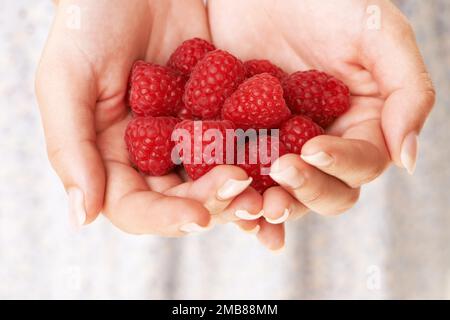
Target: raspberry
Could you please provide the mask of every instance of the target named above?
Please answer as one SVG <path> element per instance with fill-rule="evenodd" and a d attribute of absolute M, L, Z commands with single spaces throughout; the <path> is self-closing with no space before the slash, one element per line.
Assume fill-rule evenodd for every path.
<path fill-rule="evenodd" d="M 219 50 L 208 52 L 203 59 L 199 61 L 192 71 L 191 75 L 186 85 L 185 91 L 183 99 L 187 108 L 191 110 L 192 114 L 203 119 L 212 119 L 217 117 L 220 113 L 224 100 L 234 92 L 238 86 L 245 78 L 245 69 L 241 61 L 225 51 Z"/>
<path fill-rule="evenodd" d="M 328 126 L 338 117 L 347 111 L 349 107 L 349 99 L 350 95 L 348 87 L 341 81 L 323 72 L 312 70 L 310 71 L 296 72 L 287 77 L 283 82 L 284 96 L 288 105 L 294 113 L 305 115 L 309 117 L 315 122 L 324 128 Z"/>
<path fill-rule="evenodd" d="M 133 112 L 138 116 L 167 116 L 176 115 L 181 105 L 185 81 L 182 75 L 175 71 L 165 67 L 141 61 L 137 61 L 133 67 L 130 79 L 130 84 L 129 103 Z"/>
<path fill-rule="evenodd" d="M 131 161 L 141 172 L 156 176 L 166 175 L 175 165 L 171 158 L 171 153 L 175 143 L 171 139 L 172 132 L 175 126 L 180 120 L 172 117 L 149 117 L 138 117 L 131 120 L 128 125 L 124 137 Z"/>
<path fill-rule="evenodd" d="M 281 142 L 285 145 L 288 152 L 291 153 L 300 154 L 303 146 L 308 140 L 316 136 L 324 134 L 324 130 L 320 126 L 315 123 L 309 118 L 304 116 L 297 115 L 292 117 L 281 125 L 280 132 L 280 138 Z"/>
<path fill-rule="evenodd" d="M 225 101 L 222 112 L 222 117 L 233 122 L 238 127 L 244 129 L 252 128 L 256 129 L 271 128 L 276 128 L 285 120 L 290 116 L 290 111 L 283 98 L 283 90 L 279 80 L 275 77 L 267 73 L 263 73 L 252 77 L 239 86 L 237 90 Z"/>
<path fill-rule="evenodd" d="M 184 75 L 189 76 L 192 70 L 197 63 L 197 62 L 201 60 L 207 52 L 215 50 L 215 46 L 205 40 L 198 38 L 194 38 L 185 41 L 174 51 L 167 62 L 167 66 L 173 69 L 178 71 Z"/>
<path fill-rule="evenodd" d="M 245 144 L 245 163 L 242 164 L 238 162 L 238 166 L 242 168 L 247 172 L 248 176 L 252 177 L 253 179 L 251 186 L 260 193 L 262 193 L 268 188 L 278 184 L 269 176 L 270 167 L 277 158 L 287 153 L 286 148 L 283 143 L 274 137 L 272 139 L 268 136 L 259 136 L 258 138 L 250 141 Z M 248 155 L 253 154 L 253 158 Z M 239 161 L 239 156 L 237 158 Z"/>
<path fill-rule="evenodd" d="M 280 80 L 284 79 L 287 75 L 282 69 L 272 63 L 268 60 L 260 60 L 252 59 L 254 60 L 249 60 L 243 63 L 246 69 L 246 77 L 249 78 L 255 75 L 263 73 L 268 73 L 276 77 Z"/>
<path fill-rule="evenodd" d="M 189 133 L 190 141 L 183 141 L 183 136 L 181 131 L 177 143 L 177 147 L 190 143 L 191 154 L 183 154 L 183 149 L 178 150 L 187 174 L 194 180 L 198 179 L 219 164 L 225 164 L 227 151 L 226 144 L 226 129 L 234 129 L 233 122 L 218 120 L 210 120 L 198 121 L 184 120 L 176 126 L 176 129 L 185 129 Z M 214 146 L 215 137 L 208 138 L 203 134 L 210 129 L 216 129 L 215 134 L 217 133 L 221 135 L 223 144 L 218 146 L 221 150 L 211 147 Z M 234 130 L 233 131 L 233 139 L 232 143 L 234 144 Z M 194 131 L 198 135 L 194 138 Z M 216 154 L 216 151 L 222 151 L 221 153 Z M 208 148 L 209 144 L 212 146 Z"/>
<path fill-rule="evenodd" d="M 182 120 L 194 120 L 194 118 L 190 110 L 188 109 L 183 105 L 182 106 L 178 112 L 177 115 L 178 118 Z"/>

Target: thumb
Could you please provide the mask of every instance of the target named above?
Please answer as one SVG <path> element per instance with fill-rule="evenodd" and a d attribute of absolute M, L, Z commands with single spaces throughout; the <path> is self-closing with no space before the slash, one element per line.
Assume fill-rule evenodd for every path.
<path fill-rule="evenodd" d="M 36 82 L 36 93 L 39 105 L 46 138 L 48 155 L 51 163 L 62 182 L 68 194 L 69 202 L 69 218 L 72 225 L 77 229 L 93 221 L 102 209 L 105 187 L 105 174 L 102 159 L 96 145 L 96 136 L 94 114 L 96 95 L 93 77 L 76 77 L 80 74 L 91 75 L 89 67 L 84 68 L 73 61 L 57 59 L 46 59 L 45 54 L 37 73 Z M 72 66 L 77 66 L 77 70 L 73 70 Z"/>
<path fill-rule="evenodd" d="M 367 31 L 364 49 L 368 57 L 367 65 L 376 79 L 382 94 L 386 99 L 382 114 L 382 126 L 388 148 L 392 159 L 398 166 L 406 168 L 410 174 L 414 173 L 418 152 L 418 136 L 435 102 L 435 92 L 430 78 L 416 43 L 414 32 L 404 16 L 395 7 L 394 10 L 384 10 L 385 14 L 381 30 Z"/>

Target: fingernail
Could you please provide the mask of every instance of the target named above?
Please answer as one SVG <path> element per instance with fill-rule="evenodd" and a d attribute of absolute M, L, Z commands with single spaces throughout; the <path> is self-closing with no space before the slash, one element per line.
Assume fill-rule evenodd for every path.
<path fill-rule="evenodd" d="M 301 155 L 301 158 L 306 162 L 314 166 L 323 167 L 327 167 L 329 166 L 333 163 L 334 159 L 327 153 L 323 152 L 319 152 L 311 155 Z"/>
<path fill-rule="evenodd" d="M 250 214 L 248 211 L 244 210 L 236 210 L 235 213 L 236 216 L 241 219 L 246 220 L 256 220 L 260 218 L 263 214 L 263 211 L 261 211 L 257 214 Z"/>
<path fill-rule="evenodd" d="M 196 223 L 188 223 L 180 227 L 180 231 L 187 233 L 192 234 L 200 233 L 208 230 L 213 226 L 211 225 L 207 225 L 209 226 L 203 227 L 201 226 Z"/>
<path fill-rule="evenodd" d="M 265 217 L 266 221 L 271 224 L 280 224 L 286 221 L 288 218 L 290 214 L 290 210 L 286 208 L 284 211 L 282 216 L 276 219 L 271 219 L 267 217 Z"/>
<path fill-rule="evenodd" d="M 301 173 L 295 167 L 291 166 L 279 172 L 270 172 L 270 176 L 277 182 L 282 185 L 285 185 L 290 187 L 293 189 L 297 189 L 301 187 L 304 182 L 304 179 Z"/>
<path fill-rule="evenodd" d="M 418 153 L 418 135 L 414 132 L 412 132 L 406 136 L 402 144 L 400 158 L 402 164 L 411 175 L 415 172 L 416 165 Z"/>
<path fill-rule="evenodd" d="M 69 207 L 69 222 L 72 227 L 75 231 L 79 231 L 81 227 L 82 227 L 86 220 L 86 212 L 84 200 L 84 193 L 79 189 L 74 187 L 67 190 Z"/>
<path fill-rule="evenodd" d="M 204 207 L 213 215 L 221 213 L 228 205 L 230 200 L 244 191 L 252 182 L 252 178 L 251 177 L 246 180 L 229 179 L 219 188 L 214 197 L 210 198 L 204 203 Z"/>
<path fill-rule="evenodd" d="M 246 180 L 242 180 L 230 179 L 226 181 L 223 185 L 217 192 L 217 198 L 220 200 L 228 200 L 233 198 L 242 192 L 250 185 L 252 181 L 252 180 L 251 176 Z"/>

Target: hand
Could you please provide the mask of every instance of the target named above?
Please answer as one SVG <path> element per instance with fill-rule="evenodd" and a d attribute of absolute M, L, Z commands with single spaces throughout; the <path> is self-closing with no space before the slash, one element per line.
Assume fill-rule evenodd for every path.
<path fill-rule="evenodd" d="M 181 176 L 173 173 L 163 177 L 144 177 L 134 170 L 129 161 L 123 139 L 125 127 L 129 119 L 128 111 L 124 103 L 127 87 L 128 74 L 134 61 L 140 59 L 163 64 L 174 49 L 182 40 L 196 36 L 209 38 L 204 7 L 200 0 L 178 2 L 133 0 L 129 1 L 111 0 L 81 1 L 59 2 L 55 20 L 37 74 L 36 89 L 44 126 L 50 160 L 68 192 L 72 222 L 77 226 L 92 222 L 101 210 L 118 228 L 131 233 L 147 233 L 168 236 L 180 236 L 187 233 L 201 230 L 209 224 L 211 218 L 210 211 L 216 213 L 226 209 L 225 216 L 242 207 L 251 212 L 260 212 L 262 204 L 261 196 L 250 190 L 245 191 L 247 175 L 239 168 L 228 166 L 217 167 L 207 175 L 194 182 L 184 182 Z M 75 3 L 80 9 L 80 28 L 67 27 L 68 8 L 72 8 Z"/>
<path fill-rule="evenodd" d="M 416 44 L 412 30 L 408 22 L 395 6 L 388 1 L 380 0 L 370 2 L 380 8 L 381 30 L 372 30 L 367 27 L 367 2 L 355 0 L 334 1 L 298 0 L 275 1 L 271 0 L 216 0 L 210 2 L 208 8 L 212 37 L 217 46 L 224 48 L 243 59 L 258 58 L 268 58 L 289 72 L 310 69 L 318 69 L 331 74 L 344 81 L 350 88 L 352 94 L 351 109 L 327 130 L 327 135 L 310 140 L 303 148 L 301 158 L 291 154 L 281 158 L 273 165 L 271 176 L 282 186 L 267 190 L 264 196 L 264 212 L 269 221 L 280 223 L 286 220 L 285 211 L 297 217 L 310 209 L 322 214 L 332 214 L 344 212 L 357 201 L 360 186 L 371 181 L 381 174 L 391 161 L 413 173 L 417 155 L 417 137 L 434 103 L 434 90 Z M 264 223 L 261 230 L 271 234 L 271 246 L 275 241 L 279 245 L 284 234 L 281 226 L 267 231 L 269 227 Z"/>

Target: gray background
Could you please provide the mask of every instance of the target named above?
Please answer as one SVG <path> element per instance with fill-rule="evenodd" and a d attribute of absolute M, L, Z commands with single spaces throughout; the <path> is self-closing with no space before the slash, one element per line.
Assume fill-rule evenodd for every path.
<path fill-rule="evenodd" d="M 232 225 L 220 227 L 205 235 L 183 239 L 164 239 L 148 236 L 137 237 L 124 234 L 114 228 L 103 217 L 77 234 L 70 232 L 67 223 L 67 209 L 65 193 L 46 158 L 43 136 L 33 91 L 34 71 L 51 22 L 53 9 L 50 1 L 0 0 L 0 178 L 0 298 L 276 298 L 450 298 L 450 163 L 449 97 L 450 79 L 450 5 L 449 0 L 420 0 L 396 1 L 411 20 L 438 92 L 437 105 L 421 137 L 421 153 L 416 175 L 410 178 L 405 171 L 392 168 L 381 178 L 364 188 L 360 202 L 348 214 L 335 218 L 324 218 L 312 214 L 288 227 L 287 247 L 284 253 L 276 256 L 262 248 L 252 236 L 241 233 Z"/>

